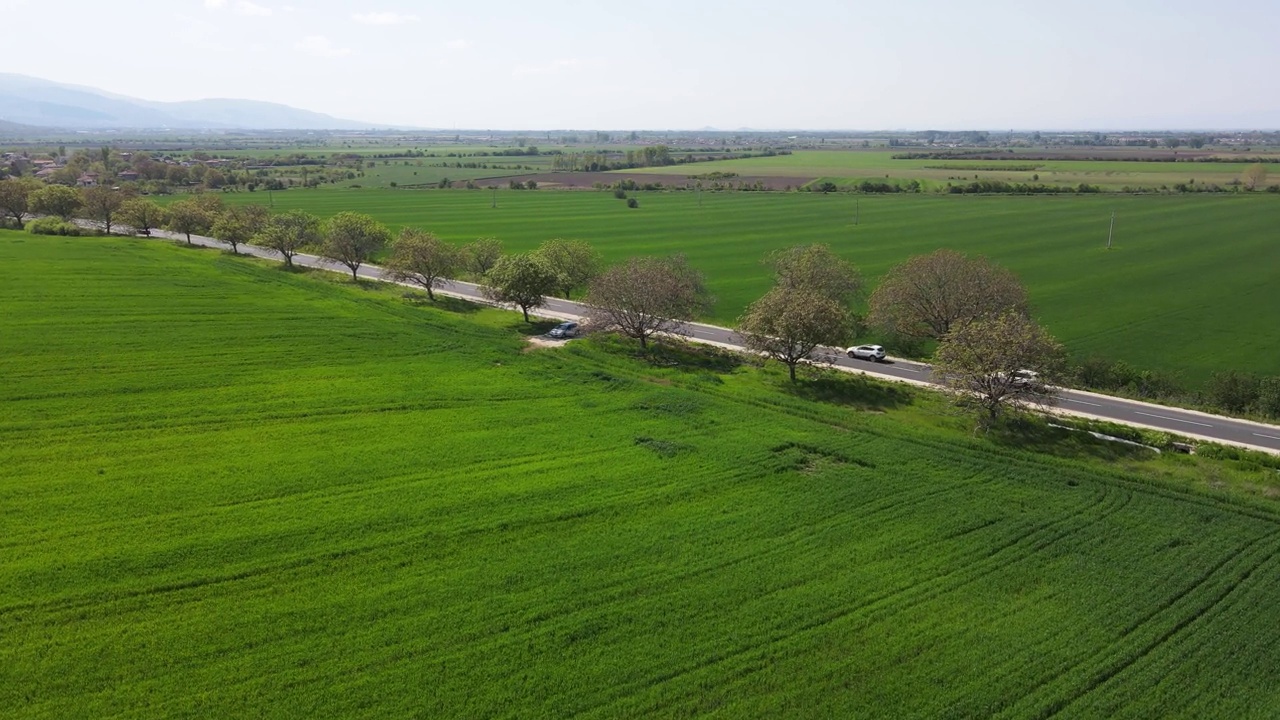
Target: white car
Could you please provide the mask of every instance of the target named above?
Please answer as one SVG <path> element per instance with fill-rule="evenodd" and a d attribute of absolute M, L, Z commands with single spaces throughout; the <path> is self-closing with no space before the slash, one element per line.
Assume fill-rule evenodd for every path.
<path fill-rule="evenodd" d="M 875 362 L 883 362 L 886 356 L 884 348 L 878 345 L 861 345 L 847 348 L 846 353 L 849 358 L 869 360 Z"/>
<path fill-rule="evenodd" d="M 579 332 L 579 325 L 575 322 L 563 322 L 547 333 L 550 337 L 558 339 L 569 339 L 577 336 Z"/>

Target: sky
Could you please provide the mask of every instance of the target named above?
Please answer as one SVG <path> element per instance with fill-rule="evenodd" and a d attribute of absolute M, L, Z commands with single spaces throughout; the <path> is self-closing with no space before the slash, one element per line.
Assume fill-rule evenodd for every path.
<path fill-rule="evenodd" d="M 601 1 L 203 0 L 0 0 L 0 20 L 6 28 L 0 69 L 147 99 L 167 101 L 222 97 L 271 101 L 365 122 L 442 129 L 985 129 L 1277 129 L 1280 122 L 1280 1 L 1093 0 L 1057 4 L 1030 0 L 832 0 L 824 2 L 685 0 Z"/>

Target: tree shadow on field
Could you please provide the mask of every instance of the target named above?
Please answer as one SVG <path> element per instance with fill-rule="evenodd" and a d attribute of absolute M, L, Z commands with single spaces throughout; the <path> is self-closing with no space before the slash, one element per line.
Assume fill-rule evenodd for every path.
<path fill-rule="evenodd" d="M 637 358 L 644 360 L 652 365 L 686 371 L 709 372 L 720 374 L 729 374 L 744 364 L 745 358 L 741 353 L 730 351 L 709 345 L 700 345 L 674 337 L 665 337 L 651 340 L 648 349 L 641 349 L 637 343 L 631 344 L 631 349 Z"/>
<path fill-rule="evenodd" d="M 415 307 L 428 307 L 456 314 L 472 314 L 480 311 L 484 306 L 466 300 L 450 296 L 438 295 L 432 301 L 424 292 L 412 291 L 406 291 L 401 294 L 405 302 Z"/>
<path fill-rule="evenodd" d="M 914 400 L 911 390 L 905 387 L 876 381 L 861 375 L 847 375 L 843 373 L 837 375 L 823 375 L 793 383 L 788 382 L 782 387 L 797 397 L 808 400 L 872 411 L 884 411 L 910 405 Z"/>
<path fill-rule="evenodd" d="M 513 313 L 514 319 L 502 326 L 525 337 L 533 337 L 545 335 L 551 330 L 565 321 L 556 319 L 547 319 L 531 317 L 529 322 L 524 321 L 523 317 Z"/>
<path fill-rule="evenodd" d="M 1125 460 L 1149 460 L 1157 457 L 1157 453 L 1144 447 L 1098 439 L 1084 431 L 1074 431 L 1052 426 L 1043 418 L 1027 416 L 1012 416 L 999 421 L 987 430 L 986 436 L 998 445 L 1063 458 L 1080 459 L 1084 458 L 1114 462 Z"/>

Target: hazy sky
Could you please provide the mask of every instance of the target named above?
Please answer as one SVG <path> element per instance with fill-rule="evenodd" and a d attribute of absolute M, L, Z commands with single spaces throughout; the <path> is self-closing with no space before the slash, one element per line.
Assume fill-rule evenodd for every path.
<path fill-rule="evenodd" d="M 604 0 L 490 0 L 431 2 L 395 0 L 0 0 L 0 21 L 6 27 L 0 69 L 158 101 L 226 97 L 275 101 L 355 120 L 439 128 L 578 129 L 752 128 L 967 129 L 1279 128 L 1280 121 L 1280 0 L 1237 0 L 1215 3 L 1185 0 L 1080 0 L 1063 4 L 1026 0 L 931 0 L 792 2 L 749 0 Z"/>

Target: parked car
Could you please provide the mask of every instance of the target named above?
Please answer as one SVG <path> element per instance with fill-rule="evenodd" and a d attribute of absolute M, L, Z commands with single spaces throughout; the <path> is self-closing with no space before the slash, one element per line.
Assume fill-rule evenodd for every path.
<path fill-rule="evenodd" d="M 1043 388 L 1043 383 L 1040 378 L 1038 373 L 1034 371 L 1023 369 L 1012 372 L 1011 379 L 1011 384 L 1016 387 L 1039 391 Z"/>
<path fill-rule="evenodd" d="M 576 337 L 579 332 L 579 325 L 575 322 L 564 322 L 554 328 L 548 332 L 548 337 L 559 339 L 566 339 Z"/>
<path fill-rule="evenodd" d="M 1037 372 L 1025 369 L 1022 369 L 1007 373 L 1002 371 L 994 372 L 990 377 L 999 384 L 1004 384 L 1007 377 L 1007 384 L 1014 389 L 1030 391 L 1036 393 L 1042 393 L 1046 389 L 1043 381 Z"/>
<path fill-rule="evenodd" d="M 848 357 L 854 359 L 860 359 L 869 360 L 875 362 L 880 362 L 884 361 L 886 354 L 884 348 L 878 345 L 860 345 L 862 346 L 851 347 L 846 350 Z"/>

